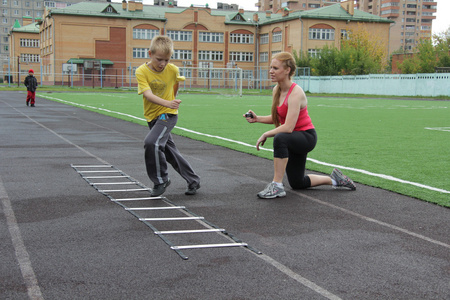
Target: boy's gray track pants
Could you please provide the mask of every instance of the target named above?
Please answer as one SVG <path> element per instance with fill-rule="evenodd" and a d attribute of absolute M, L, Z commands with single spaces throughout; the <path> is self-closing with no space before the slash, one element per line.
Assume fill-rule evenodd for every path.
<path fill-rule="evenodd" d="M 185 179 L 189 186 L 199 183 L 200 178 L 194 171 L 191 166 L 178 150 L 172 138 L 171 133 L 176 124 L 178 119 L 178 115 L 172 114 L 162 114 L 155 119 L 148 123 L 150 130 L 144 141 L 145 157 L 145 161 L 147 173 L 151 181 L 155 184 L 162 184 L 168 180 L 167 163 L 170 163 L 177 172 Z"/>

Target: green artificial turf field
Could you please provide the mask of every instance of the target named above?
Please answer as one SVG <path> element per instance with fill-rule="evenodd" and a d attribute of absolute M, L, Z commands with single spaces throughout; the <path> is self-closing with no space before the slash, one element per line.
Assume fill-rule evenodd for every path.
<path fill-rule="evenodd" d="M 450 114 L 447 101 L 410 100 L 367 98 L 308 97 L 308 110 L 318 133 L 318 143 L 315 149 L 309 154 L 308 169 L 330 174 L 334 165 L 338 165 L 356 182 L 383 188 L 445 206 L 450 208 L 450 180 L 449 176 L 450 138 Z M 241 115 L 251 109 L 258 115 L 269 115 L 272 100 L 270 96 L 243 96 L 192 94 L 181 94 L 177 97 L 183 101 L 179 111 L 179 121 L 173 133 L 271 159 L 272 139 L 268 140 L 263 147 L 270 150 L 255 151 L 255 142 L 264 131 L 270 130 L 272 125 L 258 124 L 248 124 Z M 143 120 L 142 97 L 134 93 L 41 93 L 40 97 L 75 105 L 118 118 L 146 125 Z"/>

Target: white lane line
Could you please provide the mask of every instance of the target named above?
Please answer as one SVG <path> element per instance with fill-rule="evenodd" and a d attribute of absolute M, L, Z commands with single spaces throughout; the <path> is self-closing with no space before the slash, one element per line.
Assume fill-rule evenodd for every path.
<path fill-rule="evenodd" d="M 310 158 L 306 158 L 310 161 L 317 164 L 327 166 L 348 170 L 383 179 L 410 185 L 425 189 L 434 191 L 442 193 L 450 194 L 449 190 L 442 189 L 418 183 L 405 180 L 388 175 L 376 173 L 360 169 L 338 165 L 328 163 L 317 160 Z M 129 117 L 138 120 L 145 122 L 147 120 L 135 116 L 123 113 L 102 108 L 95 107 L 76 103 L 45 95 L 40 95 L 40 97 L 65 103 L 75 106 L 88 108 Z M 175 128 L 198 135 L 217 139 L 237 144 L 248 147 L 254 148 L 256 146 L 247 143 L 226 138 L 214 135 L 207 134 L 184 128 L 176 126 Z M 273 152 L 273 150 L 261 147 L 260 149 L 266 151 Z"/>
<path fill-rule="evenodd" d="M 18 262 L 22 275 L 24 281 L 26 286 L 29 298 L 35 300 L 44 299 L 41 292 L 36 276 L 32 267 L 29 255 L 24 244 L 18 224 L 8 196 L 0 176 L 0 196 L 4 212 L 6 219 L 7 226 L 11 236 L 11 240 L 15 251 L 16 258 Z"/>
<path fill-rule="evenodd" d="M 306 198 L 310 199 L 310 200 L 323 205 L 339 210 L 345 213 L 361 219 L 370 222 L 392 229 L 423 240 L 437 245 L 445 247 L 450 249 L 450 244 L 449 244 L 436 240 L 430 238 L 425 236 L 391 224 L 371 218 L 366 216 L 344 208 L 338 206 L 318 199 L 301 192 L 293 190 L 290 191 L 294 193 Z"/>
<path fill-rule="evenodd" d="M 319 294 L 320 294 L 328 299 L 333 300 L 340 300 L 341 298 L 333 294 L 320 286 L 296 273 L 286 266 L 275 260 L 269 256 L 264 254 L 258 255 L 255 253 L 257 257 L 262 259 L 279 270 L 280 271 L 301 284 L 309 288 Z"/>

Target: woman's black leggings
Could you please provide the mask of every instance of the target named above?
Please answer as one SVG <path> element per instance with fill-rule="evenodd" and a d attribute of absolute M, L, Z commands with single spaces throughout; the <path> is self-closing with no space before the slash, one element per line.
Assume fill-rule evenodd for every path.
<path fill-rule="evenodd" d="M 273 141 L 274 155 L 275 158 L 289 158 L 286 170 L 287 177 L 290 185 L 293 189 L 305 189 L 311 186 L 311 182 L 309 177 L 305 175 L 305 168 L 307 156 L 307 153 L 313 150 L 317 142 L 317 135 L 315 129 L 310 129 L 306 131 L 295 131 L 291 133 L 280 133 L 275 136 Z"/>

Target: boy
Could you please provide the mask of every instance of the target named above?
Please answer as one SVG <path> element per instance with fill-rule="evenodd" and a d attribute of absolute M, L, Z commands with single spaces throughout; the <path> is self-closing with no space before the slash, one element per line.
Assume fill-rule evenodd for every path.
<path fill-rule="evenodd" d="M 34 76 L 34 72 L 33 69 L 30 69 L 28 73 L 30 74 L 25 78 L 24 83 L 24 84 L 27 88 L 27 93 L 26 104 L 28 107 L 31 103 L 31 107 L 35 107 L 35 94 L 37 87 L 37 80 Z"/>
<path fill-rule="evenodd" d="M 179 68 L 169 62 L 173 52 L 173 42 L 168 36 L 155 36 L 151 42 L 149 52 L 150 61 L 140 66 L 135 73 L 138 83 L 138 94 L 143 94 L 144 110 L 144 115 L 148 123 L 150 130 L 144 141 L 145 157 L 145 161 L 147 173 L 150 179 L 154 184 L 151 195 L 155 197 L 162 195 L 170 184 L 170 180 L 167 171 L 167 162 L 169 162 L 173 167 L 187 182 L 188 186 L 185 195 L 194 195 L 200 187 L 200 178 L 194 171 L 188 162 L 180 154 L 174 142 L 170 133 L 177 123 L 178 115 L 178 110 L 181 100 L 175 98 L 178 90 L 179 82 L 186 79 L 179 75 Z"/>

